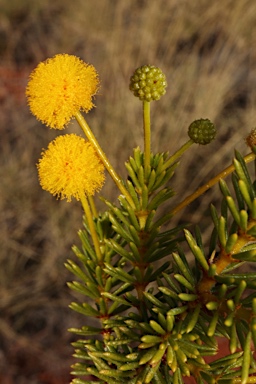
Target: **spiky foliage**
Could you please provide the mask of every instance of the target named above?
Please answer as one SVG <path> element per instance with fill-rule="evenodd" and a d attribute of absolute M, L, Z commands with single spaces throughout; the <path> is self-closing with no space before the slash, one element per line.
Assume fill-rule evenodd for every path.
<path fill-rule="evenodd" d="M 74 378 L 72 383 L 147 384 L 184 383 L 184 378 L 192 375 L 197 383 L 242 384 L 256 382 L 256 362 L 253 353 L 256 346 L 256 273 L 241 272 L 239 266 L 256 261 L 256 191 L 242 156 L 236 152 L 234 162 L 235 171 L 232 176 L 234 192 L 230 191 L 226 183 L 221 179 L 220 184 L 223 201 L 220 215 L 212 205 L 211 210 L 214 227 L 209 247 L 203 245 L 200 229 L 196 227 L 194 235 L 186 229 L 176 227 L 165 231 L 160 228 L 171 219 L 172 214 L 167 212 L 163 217 L 158 215 L 159 208 L 174 195 L 170 182 L 178 163 L 166 153 L 151 155 L 149 168 L 144 167 L 143 153 L 137 147 L 126 165 L 128 176 L 125 185 L 134 203 L 134 209 L 121 194 L 117 206 L 107 201 L 108 210 L 94 219 L 95 227 L 99 238 L 103 260 L 99 263 L 90 239 L 90 231 L 85 219 L 84 229 L 79 232 L 82 248 L 72 248 L 80 262 L 68 260 L 67 267 L 81 280 L 69 283 L 70 288 L 84 294 L 84 303 L 71 303 L 71 308 L 85 315 L 85 325 L 80 329 L 70 329 L 81 337 L 74 345 L 75 356 L 82 361 L 73 366 L 73 374 L 81 378 Z M 224 358 L 213 358 L 213 363 L 207 363 L 207 356 L 216 356 L 219 350 L 218 343 L 223 338 L 228 340 L 230 351 Z M 195 261 L 189 263 L 192 254 Z"/>

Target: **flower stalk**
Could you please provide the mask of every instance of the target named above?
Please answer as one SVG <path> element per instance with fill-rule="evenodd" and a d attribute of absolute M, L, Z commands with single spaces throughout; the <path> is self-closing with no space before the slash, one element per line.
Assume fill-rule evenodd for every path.
<path fill-rule="evenodd" d="M 151 144 L 151 136 L 150 117 L 150 102 L 149 102 L 145 100 L 143 102 L 143 112 L 144 132 L 144 167 L 147 174 L 149 172 L 150 164 Z"/>
<path fill-rule="evenodd" d="M 94 218 L 97 218 L 98 216 L 98 214 L 94 199 L 92 196 L 88 196 L 88 199 L 92 214 Z"/>
<path fill-rule="evenodd" d="M 190 195 L 188 196 L 182 201 L 169 213 L 170 217 L 171 217 L 178 213 L 178 212 L 186 207 L 192 202 L 216 184 L 222 179 L 226 177 L 234 171 L 235 169 L 234 165 L 230 165 L 218 174 L 211 179 L 205 184 L 197 189 L 197 190 Z M 256 159 L 254 158 L 256 157 L 254 153 L 249 153 L 248 155 L 244 156 L 244 162 L 249 163 Z"/>
<path fill-rule="evenodd" d="M 91 210 L 87 200 L 86 196 L 82 194 L 81 197 L 81 201 L 86 217 L 90 231 L 90 233 L 94 246 L 95 252 L 100 266 L 103 260 L 103 256 L 100 249 L 100 245 L 99 241 L 95 227 Z"/>
<path fill-rule="evenodd" d="M 122 194 L 124 195 L 131 206 L 134 207 L 134 203 L 130 195 L 127 190 L 124 186 L 121 179 L 115 171 L 109 160 L 100 146 L 96 138 L 92 132 L 88 124 L 82 114 L 78 111 L 75 116 L 76 119 L 79 125 L 87 138 L 93 146 L 101 159 L 102 162 L 115 183 Z"/>
<path fill-rule="evenodd" d="M 164 170 L 174 163 L 194 144 L 194 141 L 191 139 L 184 144 L 171 156 L 169 158 L 165 163 L 163 167 Z"/>

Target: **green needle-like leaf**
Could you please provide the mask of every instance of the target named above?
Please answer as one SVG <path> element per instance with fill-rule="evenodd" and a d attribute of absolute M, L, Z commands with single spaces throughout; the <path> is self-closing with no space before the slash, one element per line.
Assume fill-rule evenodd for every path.
<path fill-rule="evenodd" d="M 173 196 L 174 192 L 171 190 L 167 188 L 164 188 L 155 195 L 153 199 L 149 202 L 148 206 L 148 210 L 155 210 L 161 204 L 165 201 L 169 199 L 169 198 Z"/>
<path fill-rule="evenodd" d="M 150 193 L 155 183 L 156 179 L 156 173 L 154 169 L 152 169 L 150 175 L 149 174 L 148 185 L 148 190 Z"/>
<path fill-rule="evenodd" d="M 243 231 L 246 232 L 248 223 L 248 215 L 247 211 L 243 210 L 241 210 L 240 213 L 240 226 Z"/>
<path fill-rule="evenodd" d="M 219 318 L 219 314 L 216 310 L 213 316 L 210 321 L 207 333 L 208 336 L 210 337 L 214 336 L 217 324 Z"/>
<path fill-rule="evenodd" d="M 250 193 L 248 189 L 248 185 L 242 180 L 239 180 L 238 183 L 241 193 L 245 201 L 249 208 L 250 210 L 252 207 L 252 202 Z"/>
<path fill-rule="evenodd" d="M 72 260 L 67 260 L 67 263 L 65 263 L 65 267 L 71 272 L 85 282 L 90 281 L 91 279 L 91 277 L 87 276 L 82 270 L 82 269 L 75 264 Z"/>
<path fill-rule="evenodd" d="M 251 216 L 255 221 L 256 217 L 256 199 L 255 197 L 252 201 L 251 210 Z"/>
<path fill-rule="evenodd" d="M 196 243 L 190 232 L 188 230 L 184 230 L 186 239 L 187 239 L 189 245 L 192 252 L 197 260 L 206 271 L 208 271 L 209 267 L 209 266 L 205 257 L 202 251 Z"/>
<path fill-rule="evenodd" d="M 119 370 L 124 371 L 133 371 L 139 367 L 139 363 L 137 362 L 130 362 L 132 363 L 127 363 L 123 365 L 118 367 Z"/>
<path fill-rule="evenodd" d="M 236 150 L 236 159 L 234 159 L 234 165 L 239 178 L 240 179 L 246 184 L 248 190 L 251 195 L 251 199 L 255 197 L 254 191 L 253 193 L 253 188 L 248 170 L 244 161 L 244 160 L 240 154 Z"/>
<path fill-rule="evenodd" d="M 231 327 L 230 341 L 229 345 L 230 351 L 231 353 L 235 353 L 237 349 L 238 343 L 237 335 L 236 330 L 236 325 L 234 321 Z"/>
<path fill-rule="evenodd" d="M 179 254 L 175 253 L 173 253 L 173 258 L 181 273 L 191 285 L 193 288 L 195 281 L 195 280 L 191 272 L 191 268 L 189 267 L 188 263 L 183 261 Z"/>
<path fill-rule="evenodd" d="M 243 345 L 244 350 L 243 361 L 241 376 L 241 384 L 246 384 L 247 382 L 251 360 L 251 332 L 249 331 L 246 337 L 244 347 Z"/>
<path fill-rule="evenodd" d="M 190 283 L 183 275 L 178 274 L 174 274 L 174 277 L 179 283 L 192 292 L 196 291 L 195 290 L 195 286 Z"/>
<path fill-rule="evenodd" d="M 247 261 L 252 262 L 256 261 L 256 249 L 253 249 L 246 251 L 235 254 L 232 255 L 233 258 L 242 261 Z"/>
<path fill-rule="evenodd" d="M 100 315 L 100 313 L 91 306 L 90 305 L 86 303 L 80 304 L 74 302 L 70 304 L 70 308 L 73 309 L 73 310 L 83 314 L 86 316 L 90 316 L 99 317 Z"/>
<path fill-rule="evenodd" d="M 186 301 L 193 301 L 197 300 L 198 296 L 197 294 L 179 293 L 181 294 L 178 295 L 181 300 Z"/>
<path fill-rule="evenodd" d="M 160 363 L 165 353 L 166 349 L 166 348 L 161 349 L 159 348 L 150 361 L 150 365 L 153 366 L 154 366 L 159 363 Z"/>
<path fill-rule="evenodd" d="M 219 185 L 222 193 L 225 197 L 230 196 L 231 196 L 231 194 L 226 182 L 222 179 L 220 179 Z"/>
<path fill-rule="evenodd" d="M 147 384 L 149 384 L 153 378 L 156 372 L 158 371 L 161 361 L 158 361 L 160 362 L 153 367 L 150 367 L 150 369 L 146 376 L 144 383 Z"/>
<path fill-rule="evenodd" d="M 219 220 L 218 233 L 220 243 L 223 248 L 225 248 L 227 239 L 227 231 L 226 220 L 222 215 Z"/>
<path fill-rule="evenodd" d="M 135 189 L 132 183 L 128 179 L 127 182 L 127 189 L 131 196 L 137 210 L 141 209 L 140 208 L 140 205 L 136 190 Z"/>
<path fill-rule="evenodd" d="M 238 226 L 239 224 L 240 226 L 240 216 L 239 211 L 236 206 L 234 199 L 230 196 L 227 196 L 226 199 L 227 204 L 234 219 Z"/>
<path fill-rule="evenodd" d="M 142 342 L 145 343 L 149 344 L 154 343 L 154 344 L 159 343 L 162 341 L 162 338 L 158 336 L 150 335 L 144 335 L 141 339 Z"/>
<path fill-rule="evenodd" d="M 253 317 L 252 321 L 251 322 L 251 328 L 252 338 L 255 350 L 256 348 L 256 317 Z"/>
<path fill-rule="evenodd" d="M 75 291 L 77 291 L 83 294 L 84 295 L 89 297 L 93 299 L 98 299 L 100 296 L 100 294 L 98 290 L 96 285 L 92 284 L 92 289 L 89 288 L 91 287 L 87 287 L 82 284 L 78 282 L 74 281 L 75 282 L 68 282 L 67 284 L 69 288 Z"/>
<path fill-rule="evenodd" d="M 194 328 L 196 324 L 200 313 L 201 307 L 201 305 L 197 305 L 197 306 L 192 314 L 192 315 L 189 322 L 188 323 L 187 327 L 186 328 L 186 333 L 190 333 Z"/>
<path fill-rule="evenodd" d="M 165 335 L 166 334 L 166 330 L 163 329 L 160 324 L 159 324 L 155 321 L 154 320 L 150 320 L 150 325 L 155 332 L 161 335 Z"/>
<path fill-rule="evenodd" d="M 99 334 L 103 331 L 101 330 L 103 329 L 94 327 L 88 326 L 84 326 L 80 329 L 76 328 L 69 328 L 68 331 L 80 335 L 90 336 Z"/>
<path fill-rule="evenodd" d="M 112 294 L 108 292 L 102 292 L 102 294 L 103 296 L 108 298 L 112 300 L 114 302 L 118 302 L 116 303 L 122 304 L 129 307 L 132 305 L 129 302 L 122 298 L 118 296 Z"/>
<path fill-rule="evenodd" d="M 111 264 L 106 264 L 105 266 L 106 268 L 104 269 L 106 273 L 110 274 L 112 276 L 125 282 L 126 283 L 134 283 L 134 277 L 132 276 L 121 268 L 115 268 L 110 265 Z M 107 288 L 106 291 L 108 291 Z"/>
<path fill-rule="evenodd" d="M 228 254 L 231 253 L 231 252 L 235 245 L 238 239 L 238 234 L 236 233 L 234 233 L 230 235 L 227 240 L 225 248 L 225 252 Z"/>
<path fill-rule="evenodd" d="M 164 304 L 153 295 L 152 294 L 148 292 L 144 292 L 145 297 L 152 303 L 157 307 L 161 308 L 165 310 L 167 309 L 166 305 Z"/>
<path fill-rule="evenodd" d="M 173 316 L 181 314 L 187 310 L 188 308 L 188 306 L 186 305 L 183 306 L 175 308 L 172 309 L 167 312 L 167 315 L 173 315 Z"/>

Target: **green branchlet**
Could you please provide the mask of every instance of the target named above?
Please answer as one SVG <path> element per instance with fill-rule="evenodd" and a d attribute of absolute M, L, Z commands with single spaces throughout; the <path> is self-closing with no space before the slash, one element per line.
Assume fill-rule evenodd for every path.
<path fill-rule="evenodd" d="M 90 235 L 90 227 L 85 217 L 84 228 L 79 233 L 82 248 L 72 247 L 79 262 L 68 260 L 66 266 L 79 280 L 67 284 L 85 298 L 81 303 L 72 303 L 69 307 L 85 316 L 85 325 L 78 329 L 69 329 L 81 338 L 73 343 L 75 355 L 81 362 L 74 364 L 72 374 L 81 377 L 73 379 L 72 384 L 93 383 L 126 384 L 183 384 L 185 377 L 192 376 L 197 383 L 241 384 L 256 383 L 256 361 L 253 352 L 256 346 L 256 272 L 242 272 L 239 267 L 256 261 L 256 197 L 255 184 L 251 179 L 245 161 L 239 153 L 235 153 L 234 166 L 235 170 L 232 176 L 233 192 L 223 179 L 219 184 L 223 200 L 220 214 L 213 205 L 211 209 L 213 229 L 208 250 L 203 244 L 200 228 L 196 228 L 194 234 L 181 226 L 165 230 L 161 227 L 171 216 L 166 215 L 164 221 L 159 215 L 160 208 L 175 195 L 170 183 L 178 165 L 177 156 L 171 156 L 167 153 L 150 154 L 149 163 L 145 168 L 144 153 L 136 147 L 133 154 L 126 163 L 127 178 L 123 183 L 133 201 L 131 205 L 122 194 L 116 204 L 106 201 L 107 210 L 93 219 L 103 259 L 98 260 Z M 225 357 L 218 358 L 220 340 L 226 340 L 229 350 Z M 207 136 L 213 135 L 211 124 L 207 119 Z M 183 251 L 183 243 L 187 244 L 188 251 Z M 187 262 L 192 255 L 193 262 Z"/>
<path fill-rule="evenodd" d="M 85 222 L 85 229 L 80 232 L 82 251 L 74 246 L 74 251 L 82 264 L 80 268 L 72 261 L 68 261 L 67 266 L 82 282 L 69 283 L 70 288 L 86 296 L 86 302 L 81 304 L 72 303 L 71 308 L 89 317 L 98 318 L 98 326 L 86 326 L 71 331 L 87 338 L 73 344 L 76 350 L 75 356 L 84 361 L 75 365 L 73 373 L 77 375 L 92 375 L 103 383 L 140 383 L 175 382 L 182 383 L 185 376 L 194 376 L 198 383 L 211 382 L 213 377 L 218 383 L 237 382 L 246 383 L 256 369 L 251 350 L 251 343 L 256 346 L 256 306 L 255 289 L 256 273 L 235 273 L 234 269 L 242 263 L 255 261 L 256 249 L 254 243 L 255 213 L 252 209 L 255 192 L 241 156 L 237 154 L 234 162 L 237 170 L 234 175 L 236 195 L 243 196 L 243 209 L 239 208 L 225 182 L 221 180 L 220 187 L 224 201 L 221 216 L 212 206 L 212 215 L 216 233 L 215 242 L 216 256 L 209 255 L 202 245 L 200 233 L 198 229 L 195 237 L 185 229 L 185 238 L 194 257 L 194 266 L 188 263 L 186 255 L 178 244 L 182 241 L 182 236 L 178 237 L 175 229 L 162 232 L 153 226 L 155 211 L 174 193 L 166 186 L 165 174 L 169 174 L 169 181 L 177 164 L 172 165 L 163 176 L 161 170 L 168 159 L 168 154 L 152 156 L 150 173 L 146 179 L 142 169 L 143 155 L 137 147 L 126 165 L 130 186 L 136 195 L 136 212 L 121 197 L 119 207 L 107 202 L 109 210 L 105 214 L 94 219 L 105 258 L 103 266 L 97 265 L 95 254 L 89 240 L 89 229 Z M 226 359 L 218 359 L 209 365 L 205 357 L 218 354 L 218 340 L 222 336 L 228 340 L 230 352 Z M 162 266 L 154 262 L 162 260 L 165 256 L 170 256 Z M 149 284 L 158 281 L 154 288 L 149 288 Z M 152 223 L 146 225 L 149 215 Z M 98 334 L 101 339 L 93 339 Z"/>

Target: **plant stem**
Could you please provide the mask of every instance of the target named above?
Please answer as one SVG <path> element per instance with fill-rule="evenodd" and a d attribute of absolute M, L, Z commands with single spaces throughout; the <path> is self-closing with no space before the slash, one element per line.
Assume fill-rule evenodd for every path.
<path fill-rule="evenodd" d="M 234 165 L 232 164 L 225 169 L 213 178 L 206 183 L 206 184 L 199 188 L 193 193 L 187 197 L 173 209 L 170 213 L 171 216 L 173 216 L 179 211 L 187 206 L 193 201 L 205 192 L 214 185 L 220 181 L 220 179 L 224 178 L 233 172 L 235 169 Z M 254 153 L 250 153 L 244 157 L 244 160 L 247 164 L 255 159 L 255 155 Z"/>
<path fill-rule="evenodd" d="M 79 111 L 75 116 L 76 119 L 81 128 L 89 141 L 93 146 L 98 154 L 105 167 L 116 184 L 120 191 L 125 197 L 129 203 L 135 209 L 135 205 L 130 195 L 124 186 L 120 177 L 118 176 L 113 167 L 110 163 L 107 157 L 100 146 L 97 140 L 93 134 L 89 126 L 83 116 Z"/>
<path fill-rule="evenodd" d="M 98 213 L 96 208 L 93 196 L 88 196 L 89 203 L 90 207 L 93 217 L 96 217 L 94 218 L 98 217 Z"/>
<path fill-rule="evenodd" d="M 169 158 L 165 163 L 163 166 L 163 169 L 165 169 L 171 165 L 180 157 L 181 157 L 184 152 L 194 144 L 194 141 L 190 139 L 177 151 L 171 156 Z"/>
<path fill-rule="evenodd" d="M 150 102 L 146 101 L 143 101 L 143 114 L 144 134 L 144 165 L 145 173 L 147 174 L 150 167 L 150 163 L 151 145 L 151 136 L 150 117 Z"/>
<path fill-rule="evenodd" d="M 103 258 L 100 248 L 100 245 L 97 233 L 96 232 L 93 219 L 92 214 L 90 207 L 88 203 L 87 197 L 83 194 L 81 196 L 81 202 L 87 219 L 91 235 L 97 257 L 99 262 L 102 262 Z"/>
<path fill-rule="evenodd" d="M 161 226 L 170 220 L 174 215 L 187 206 L 197 198 L 205 192 L 214 185 L 220 181 L 220 179 L 224 178 L 234 171 L 235 169 L 234 165 L 230 165 L 223 171 L 213 178 L 207 183 L 201 187 L 199 188 L 193 193 L 187 197 L 172 210 L 163 216 L 158 220 L 154 223 L 154 228 L 157 228 Z M 256 155 L 253 153 L 249 153 L 248 155 L 244 156 L 244 161 L 247 163 L 252 162 L 250 161 L 256 160 Z"/>

